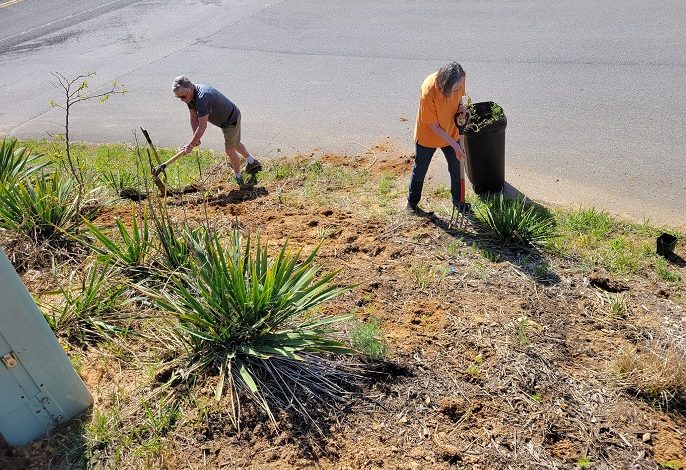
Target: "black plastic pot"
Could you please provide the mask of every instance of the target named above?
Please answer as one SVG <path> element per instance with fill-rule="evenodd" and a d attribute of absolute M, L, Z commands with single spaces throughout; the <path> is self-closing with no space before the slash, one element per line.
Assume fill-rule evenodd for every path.
<path fill-rule="evenodd" d="M 663 233 L 656 239 L 656 250 L 657 254 L 661 255 L 666 257 L 672 254 L 676 245 L 677 237 L 667 233 Z"/>
<path fill-rule="evenodd" d="M 468 124 L 462 136 L 467 157 L 466 173 L 473 186 L 474 190 L 479 195 L 500 192 L 505 184 L 505 131 L 508 119 L 504 116 L 497 121 L 481 128 L 478 132 L 469 129 Z M 483 119 L 490 119 L 493 102 L 480 102 L 474 104 L 476 113 Z"/>

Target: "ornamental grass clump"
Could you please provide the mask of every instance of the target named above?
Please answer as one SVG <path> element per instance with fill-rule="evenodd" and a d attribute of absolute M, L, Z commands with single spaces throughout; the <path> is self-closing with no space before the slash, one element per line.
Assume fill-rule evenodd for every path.
<path fill-rule="evenodd" d="M 529 204 L 525 198 L 509 198 L 501 194 L 488 199 L 478 206 L 475 211 L 475 216 L 485 230 L 486 234 L 509 243 L 525 246 L 538 245 L 543 244 L 555 236 L 555 223 L 553 218 L 547 213 L 534 204 Z"/>
<path fill-rule="evenodd" d="M 352 350 L 332 337 L 332 325 L 349 319 L 350 315 L 325 317 L 312 314 L 312 309 L 350 289 L 332 283 L 337 272 L 319 276 L 320 268 L 314 265 L 317 248 L 306 259 L 301 259 L 301 251 L 294 253 L 285 244 L 274 258 L 268 256 L 267 244 L 262 244 L 258 236 L 254 243 L 249 233 L 244 239 L 235 227 L 227 247 L 223 245 L 218 234 L 207 231 L 202 242 L 195 243 L 189 270 L 179 270 L 163 292 L 148 292 L 160 307 L 173 314 L 179 320 L 171 336 L 183 346 L 183 352 L 177 359 L 177 372 L 172 378 L 198 379 L 200 375 L 218 375 L 214 398 L 220 400 L 225 394 L 229 399 L 231 415 L 236 425 L 240 425 L 241 398 L 252 398 L 267 414 L 274 424 L 273 405 L 311 419 L 313 405 L 331 406 L 347 394 L 346 387 L 354 376 L 351 371 L 335 361 L 334 355 L 353 354 Z"/>
<path fill-rule="evenodd" d="M 104 170 L 98 177 L 99 181 L 106 187 L 112 190 L 119 196 L 124 196 L 128 194 L 132 195 L 140 191 L 140 185 L 138 176 L 135 174 L 125 170 L 118 169 L 116 170 Z"/>
<path fill-rule="evenodd" d="M 389 354 L 389 350 L 388 343 L 382 331 L 379 319 L 372 317 L 370 320 L 357 322 L 354 326 L 351 332 L 351 341 L 353 348 L 373 360 L 381 361 L 386 360 Z"/>
<path fill-rule="evenodd" d="M 174 223 L 167 212 L 166 206 L 162 204 L 156 208 L 151 204 L 150 217 L 153 223 L 154 231 L 153 244 L 154 250 L 159 256 L 159 263 L 163 271 L 174 272 L 188 270 L 190 266 L 193 246 L 198 245 L 205 237 L 205 227 L 192 227 L 185 221 L 181 223 Z"/>

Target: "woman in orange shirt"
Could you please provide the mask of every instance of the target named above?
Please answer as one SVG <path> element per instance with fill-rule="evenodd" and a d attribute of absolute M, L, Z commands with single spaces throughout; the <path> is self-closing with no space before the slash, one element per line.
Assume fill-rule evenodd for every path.
<path fill-rule="evenodd" d="M 447 160 L 451 181 L 451 193 L 454 206 L 460 206 L 460 164 L 464 163 L 465 155 L 459 141 L 460 134 L 455 122 L 455 115 L 459 112 L 467 114 L 467 110 L 461 102 L 465 92 L 466 74 L 459 63 L 453 62 L 442 67 L 425 79 L 421 87 L 419 104 L 414 133 L 416 152 L 409 189 L 407 209 L 415 213 L 423 213 L 418 207 L 426 174 L 433 155 L 437 148 L 441 148 Z"/>

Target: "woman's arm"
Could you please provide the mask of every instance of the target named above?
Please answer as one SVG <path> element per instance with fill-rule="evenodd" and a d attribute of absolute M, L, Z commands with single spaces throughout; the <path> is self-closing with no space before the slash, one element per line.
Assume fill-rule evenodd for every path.
<path fill-rule="evenodd" d="M 457 159 L 461 162 L 465 159 L 465 155 L 460 146 L 443 128 L 441 128 L 438 122 L 433 122 L 429 124 L 430 129 L 439 137 L 448 143 L 455 151 Z"/>

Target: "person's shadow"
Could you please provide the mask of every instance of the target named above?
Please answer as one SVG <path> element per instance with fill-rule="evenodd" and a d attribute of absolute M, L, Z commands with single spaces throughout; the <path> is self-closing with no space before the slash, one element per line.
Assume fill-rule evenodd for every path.
<path fill-rule="evenodd" d="M 467 216 L 474 231 L 473 232 L 458 228 L 442 218 L 435 215 L 427 216 L 431 222 L 451 236 L 461 239 L 470 246 L 477 248 L 485 257 L 494 262 L 508 261 L 517 267 L 522 272 L 529 276 L 538 283 L 546 285 L 553 285 L 560 282 L 560 277 L 550 269 L 541 250 L 535 245 L 523 245 L 504 241 L 493 237 L 486 226 L 481 223 L 472 213 Z M 513 186 L 506 182 L 501 192 L 508 197 L 521 199 L 526 197 L 523 193 Z M 527 198 L 527 205 L 534 205 L 541 214 L 552 219 L 552 215 L 548 209 L 532 201 Z M 485 196 L 479 196 L 482 201 L 500 193 L 493 193 Z"/>
<path fill-rule="evenodd" d="M 238 189 L 232 189 L 227 193 L 220 193 L 210 196 L 205 196 L 202 201 L 209 206 L 213 206 L 224 207 L 230 204 L 238 204 L 267 196 L 269 193 L 267 189 L 263 187 L 257 187 L 257 179 L 255 175 L 250 175 Z M 198 203 L 196 199 L 188 200 L 182 199 L 169 204 L 180 206 Z M 186 194 L 193 192 L 200 192 L 202 188 L 191 191 L 185 191 Z"/>
<path fill-rule="evenodd" d="M 255 185 L 257 181 L 254 175 L 250 175 L 252 176 L 246 180 L 244 185 L 237 189 L 233 189 L 226 193 L 222 193 L 207 199 L 207 204 L 211 206 L 216 206 L 223 207 L 229 204 L 237 204 L 267 196 L 269 193 L 267 189 L 263 187 L 256 187 Z"/>

